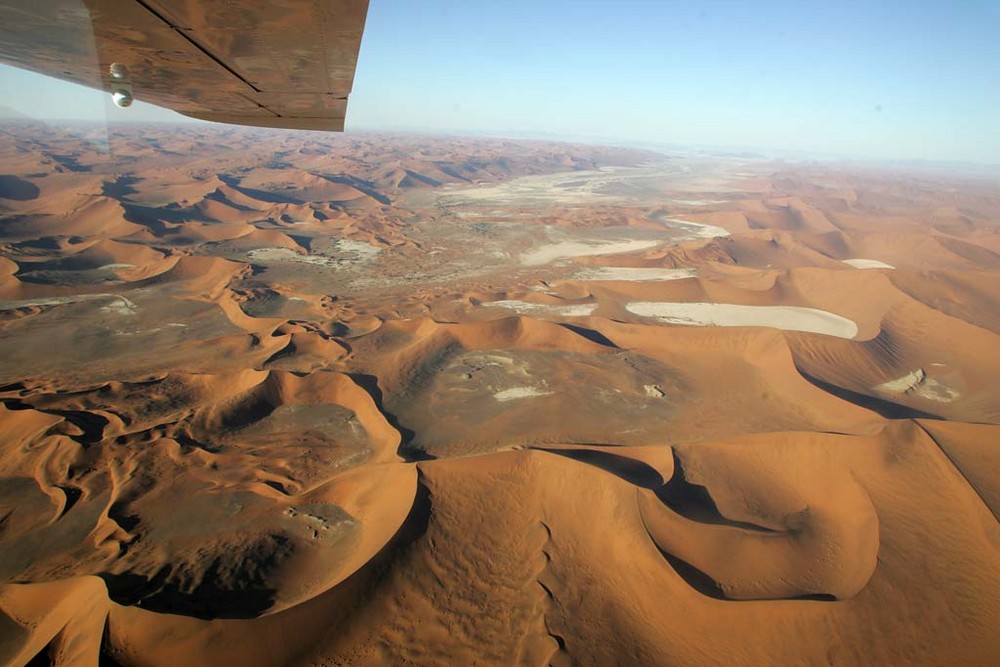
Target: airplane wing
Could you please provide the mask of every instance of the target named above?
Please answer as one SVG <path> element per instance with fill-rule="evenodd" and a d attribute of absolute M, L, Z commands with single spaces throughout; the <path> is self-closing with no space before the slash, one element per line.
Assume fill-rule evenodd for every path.
<path fill-rule="evenodd" d="M 10 0 L 0 4 L 0 59 L 5 63 L 110 92 L 126 85 L 135 99 L 166 107 L 192 117 L 212 121 L 269 127 L 342 131 L 367 12 L 367 0 Z"/>

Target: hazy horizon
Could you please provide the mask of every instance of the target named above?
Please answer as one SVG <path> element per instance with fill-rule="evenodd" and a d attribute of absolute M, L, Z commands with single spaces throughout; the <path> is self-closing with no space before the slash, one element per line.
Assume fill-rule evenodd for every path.
<path fill-rule="evenodd" d="M 347 129 L 534 136 L 635 145 L 666 144 L 869 159 L 951 161 L 996 164 L 1000 155 L 1000 48 L 996 39 L 1000 10 L 986 3 L 962 2 L 943 7 L 893 2 L 874 9 L 861 3 L 825 7 L 772 3 L 751 8 L 724 3 L 708 8 L 678 7 L 635 1 L 611 8 L 605 3 L 506 3 L 502 8 L 447 1 L 411 5 L 392 0 L 371 3 L 348 112 Z M 104 93 L 5 66 L 0 71 L 0 115 L 89 120 L 190 121 L 177 113 L 139 103 L 124 111 L 112 106 Z"/>

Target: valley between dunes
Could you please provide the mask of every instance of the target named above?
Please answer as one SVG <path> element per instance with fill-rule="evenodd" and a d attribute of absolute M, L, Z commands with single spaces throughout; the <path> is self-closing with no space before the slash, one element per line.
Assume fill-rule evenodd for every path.
<path fill-rule="evenodd" d="M 0 663 L 71 665 L 625 665 L 992 665 L 1000 659 L 1000 183 L 980 177 L 860 165 L 805 163 L 513 140 L 397 135 L 329 135 L 208 126 L 64 127 L 8 122 L 0 136 Z"/>

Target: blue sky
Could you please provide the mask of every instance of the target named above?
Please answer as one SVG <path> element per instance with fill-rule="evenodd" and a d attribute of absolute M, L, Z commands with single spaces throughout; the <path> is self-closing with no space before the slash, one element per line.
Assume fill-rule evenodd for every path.
<path fill-rule="evenodd" d="M 349 114 L 348 129 L 397 129 L 504 134 L 518 133 L 637 142 L 770 149 L 871 158 L 909 158 L 1000 162 L 1000 1 L 888 2 L 717 2 L 701 3 L 646 0 L 473 2 L 468 0 L 372 0 Z M 0 71 L 0 107 L 49 109 L 48 114 L 161 120 L 169 115 L 140 107 L 108 111 L 104 98 L 5 68 Z M 67 103 L 52 105 L 57 95 Z"/>

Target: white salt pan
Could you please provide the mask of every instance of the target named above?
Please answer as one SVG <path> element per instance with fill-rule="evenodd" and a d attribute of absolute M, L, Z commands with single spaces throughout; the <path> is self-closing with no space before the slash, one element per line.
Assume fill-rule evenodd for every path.
<path fill-rule="evenodd" d="M 545 304 L 538 304 L 516 300 L 503 300 L 499 301 L 482 303 L 483 307 L 497 307 L 509 309 L 521 314 L 554 315 L 559 316 L 582 317 L 588 316 L 596 309 L 596 304 L 549 305 Z"/>
<path fill-rule="evenodd" d="M 858 332 L 857 324 L 849 319 L 819 309 L 787 306 L 754 306 L 731 304 L 671 302 L 633 302 L 626 306 L 628 311 L 640 316 L 655 318 L 664 323 L 699 326 L 739 326 L 772 327 L 781 329 L 825 334 L 853 340 Z"/>
<path fill-rule="evenodd" d="M 844 263 L 859 269 L 894 269 L 895 267 L 889 264 L 877 260 L 865 259 L 847 259 L 842 261 Z"/>
<path fill-rule="evenodd" d="M 534 387 L 515 387 L 495 393 L 494 397 L 497 401 L 504 402 L 518 399 L 551 395 L 554 392 L 544 391 Z"/>
<path fill-rule="evenodd" d="M 660 245 L 662 241 L 652 240 L 611 240 L 607 241 L 591 240 L 589 241 L 564 241 L 545 245 L 521 255 L 521 264 L 525 266 L 539 266 L 561 259 L 576 257 L 608 255 L 632 252 L 649 248 Z"/>
<path fill-rule="evenodd" d="M 594 267 L 581 270 L 573 277 L 580 280 L 595 281 L 635 281 L 639 282 L 652 281 L 665 281 L 689 278 L 696 276 L 696 270 L 687 268 L 675 269 L 650 268 L 612 267 Z"/>

